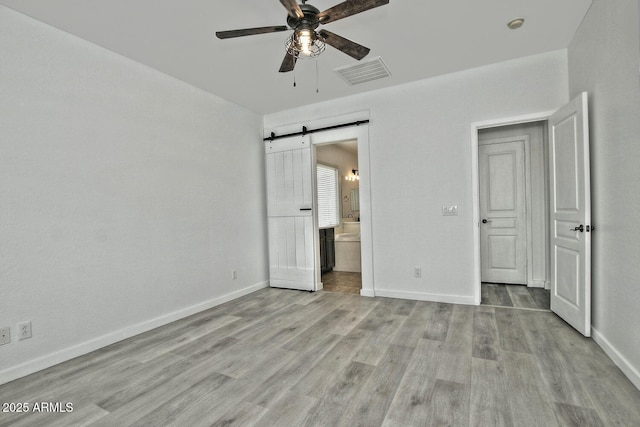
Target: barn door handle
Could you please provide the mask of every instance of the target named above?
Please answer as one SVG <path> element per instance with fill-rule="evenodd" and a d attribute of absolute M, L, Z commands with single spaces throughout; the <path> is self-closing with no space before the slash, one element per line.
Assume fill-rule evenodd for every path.
<path fill-rule="evenodd" d="M 580 225 L 579 226 L 572 229 L 569 230 L 571 231 L 577 231 L 584 232 L 584 227 L 582 224 Z"/>

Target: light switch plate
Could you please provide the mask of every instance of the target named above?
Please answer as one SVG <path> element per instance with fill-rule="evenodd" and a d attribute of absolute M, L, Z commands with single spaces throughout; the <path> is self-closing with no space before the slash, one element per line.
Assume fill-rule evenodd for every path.
<path fill-rule="evenodd" d="M 458 205 L 443 205 L 442 210 L 442 215 L 445 216 L 453 216 L 458 215 Z"/>

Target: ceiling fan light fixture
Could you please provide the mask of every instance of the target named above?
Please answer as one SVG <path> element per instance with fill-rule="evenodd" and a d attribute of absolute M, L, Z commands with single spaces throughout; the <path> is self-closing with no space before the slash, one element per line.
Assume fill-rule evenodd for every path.
<path fill-rule="evenodd" d="M 302 29 L 294 31 L 292 35 L 286 40 L 287 53 L 300 59 L 314 58 L 318 56 L 325 50 L 326 46 L 324 38 L 312 29 Z"/>
<path fill-rule="evenodd" d="M 301 49 L 302 53 L 306 55 L 310 55 L 314 40 L 313 39 L 313 35 L 311 30 L 301 30 L 298 37 L 299 45 L 300 50 Z"/>

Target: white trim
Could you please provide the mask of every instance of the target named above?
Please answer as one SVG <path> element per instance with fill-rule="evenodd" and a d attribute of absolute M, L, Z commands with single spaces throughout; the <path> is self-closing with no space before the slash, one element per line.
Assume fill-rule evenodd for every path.
<path fill-rule="evenodd" d="M 361 296 L 366 297 L 375 297 L 376 295 L 373 289 L 361 289 L 360 294 Z"/>
<path fill-rule="evenodd" d="M 640 367 L 635 367 L 611 344 L 603 334 L 602 334 L 592 326 L 591 329 L 593 339 L 603 350 L 622 371 L 629 380 L 640 390 Z"/>
<path fill-rule="evenodd" d="M 391 290 L 381 289 L 375 289 L 375 297 L 383 297 L 403 299 L 423 301 L 456 304 L 471 305 L 475 305 L 473 298 L 468 296 L 435 294 Z"/>
<path fill-rule="evenodd" d="M 472 194 L 473 254 L 473 281 L 474 291 L 472 300 L 474 305 L 480 305 L 481 299 L 480 241 L 479 196 L 478 145 L 478 130 L 483 129 L 547 120 L 555 111 L 546 111 L 537 113 L 483 121 L 474 122 L 470 124 L 471 132 L 471 163 Z"/>
<path fill-rule="evenodd" d="M 528 285 L 528 287 L 537 288 L 541 288 L 545 289 L 547 285 L 548 282 L 544 280 L 532 280 Z"/>
<path fill-rule="evenodd" d="M 61 350 L 7 369 L 0 371 L 0 385 L 31 374 L 83 355 L 123 340 L 129 338 L 214 307 L 269 286 L 269 282 L 265 281 L 227 294 L 193 306 L 124 328 L 108 334 Z"/>

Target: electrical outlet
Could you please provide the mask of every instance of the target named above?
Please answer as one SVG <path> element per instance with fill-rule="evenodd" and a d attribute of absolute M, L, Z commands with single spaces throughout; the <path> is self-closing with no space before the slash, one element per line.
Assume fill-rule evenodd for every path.
<path fill-rule="evenodd" d="M 32 336 L 32 328 L 31 323 L 32 322 L 28 321 L 27 322 L 23 322 L 18 324 L 17 326 L 18 340 L 22 340 L 31 338 Z"/>
<path fill-rule="evenodd" d="M 0 345 L 2 345 L 7 344 L 11 342 L 10 329 L 9 327 L 3 327 L 5 328 L 0 328 Z"/>
<path fill-rule="evenodd" d="M 231 275 L 231 279 L 233 280 L 237 279 L 237 270 L 232 270 Z"/>
<path fill-rule="evenodd" d="M 421 267 L 415 267 L 414 270 L 414 277 L 419 278 L 421 277 Z"/>

